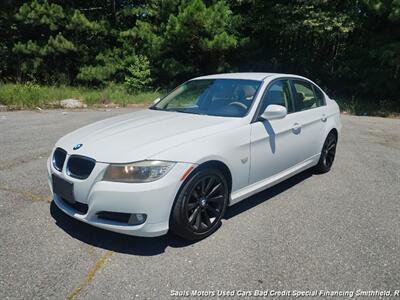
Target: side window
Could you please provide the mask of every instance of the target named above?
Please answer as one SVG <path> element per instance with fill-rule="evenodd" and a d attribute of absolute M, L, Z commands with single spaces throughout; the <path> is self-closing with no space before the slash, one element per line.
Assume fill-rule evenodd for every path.
<path fill-rule="evenodd" d="M 322 106 L 325 105 L 325 98 L 322 91 L 319 88 L 314 85 L 313 88 L 314 86 L 314 91 L 316 96 L 317 104 L 318 106 Z"/>
<path fill-rule="evenodd" d="M 289 80 L 278 80 L 273 83 L 268 89 L 263 98 L 260 109 L 259 114 L 262 114 L 268 106 L 268 105 L 272 104 L 281 105 L 286 107 L 288 112 L 289 113 L 293 112 L 293 107 L 291 98 Z"/>
<path fill-rule="evenodd" d="M 293 80 L 294 94 L 294 99 L 295 111 L 302 111 L 314 108 L 321 106 L 321 97 L 319 100 L 318 98 L 314 93 L 313 87 L 312 87 L 311 83 L 305 81 L 299 80 Z"/>

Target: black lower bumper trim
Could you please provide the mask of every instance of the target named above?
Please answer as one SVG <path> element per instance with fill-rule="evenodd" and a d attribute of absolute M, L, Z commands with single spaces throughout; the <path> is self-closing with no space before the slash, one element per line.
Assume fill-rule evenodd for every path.
<path fill-rule="evenodd" d="M 83 203 L 78 202 L 76 201 L 72 203 L 65 200 L 66 199 L 61 198 L 62 201 L 65 205 L 70 207 L 77 211 L 78 213 L 82 214 L 86 214 L 88 211 L 88 205 Z"/>

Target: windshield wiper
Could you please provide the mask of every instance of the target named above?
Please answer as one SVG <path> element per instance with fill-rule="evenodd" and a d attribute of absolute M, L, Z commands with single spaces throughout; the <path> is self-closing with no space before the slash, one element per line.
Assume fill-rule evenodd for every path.
<path fill-rule="evenodd" d="M 149 109 L 154 110 L 164 111 L 166 110 L 155 106 L 151 106 L 150 108 L 149 106 Z"/>
<path fill-rule="evenodd" d="M 174 108 L 172 109 L 164 109 L 164 111 L 178 112 L 185 113 L 194 114 L 201 115 L 201 113 L 192 111 L 189 111 L 183 108 Z"/>

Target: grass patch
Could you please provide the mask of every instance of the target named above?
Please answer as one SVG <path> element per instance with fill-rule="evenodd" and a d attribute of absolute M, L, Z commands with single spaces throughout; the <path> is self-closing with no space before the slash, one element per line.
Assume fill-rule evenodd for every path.
<path fill-rule="evenodd" d="M 149 104 L 155 99 L 160 96 L 160 92 L 156 91 L 143 92 L 135 95 L 129 94 L 122 86 L 116 85 L 111 85 L 102 89 L 93 89 L 82 87 L 58 86 L 43 86 L 32 83 L 20 84 L 0 83 L 0 104 L 5 105 L 11 109 L 30 109 L 38 107 L 43 108 L 53 108 L 60 107 L 60 100 L 72 98 L 78 99 L 90 106 L 98 104 L 105 104 L 114 103 L 123 107 L 129 104 Z"/>
<path fill-rule="evenodd" d="M 335 98 L 342 112 L 346 112 L 350 114 L 362 116 L 369 116 L 392 117 L 396 117 L 400 116 L 400 108 L 398 104 L 394 102 L 385 102 L 383 101 L 379 102 L 375 102 L 366 100 L 360 101 L 362 100 L 354 97 L 350 99 L 339 98 Z"/>

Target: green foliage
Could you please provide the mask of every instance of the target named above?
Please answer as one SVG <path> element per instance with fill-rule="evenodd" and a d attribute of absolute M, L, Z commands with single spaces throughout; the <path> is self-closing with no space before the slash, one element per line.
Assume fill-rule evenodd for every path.
<path fill-rule="evenodd" d="M 10 28 L 18 33 L 15 37 L 15 42 L 11 48 L 16 57 L 17 62 L 13 67 L 16 80 L 20 81 L 33 80 L 45 83 L 74 83 L 80 67 L 87 64 L 102 50 L 108 47 L 102 39 L 107 32 L 105 22 L 101 20 L 92 21 L 82 12 L 75 8 L 62 6 L 47 0 L 32 0 L 21 5 L 14 16 L 15 25 Z"/>
<path fill-rule="evenodd" d="M 150 63 L 146 56 L 138 55 L 133 58 L 132 64 L 128 68 L 128 74 L 125 78 L 125 85 L 128 91 L 132 94 L 136 94 L 149 88 L 149 86 L 152 82 L 150 68 Z"/>
<path fill-rule="evenodd" d="M 35 26 L 42 25 L 48 27 L 51 31 L 55 31 L 59 29 L 59 25 L 63 23 L 65 16 L 63 9 L 60 5 L 54 4 L 47 1 L 34 0 L 33 2 L 23 4 L 16 15 L 16 19 L 22 22 L 27 25 Z"/>
<path fill-rule="evenodd" d="M 394 22 L 396 21 L 400 21 L 400 1 L 398 0 L 364 0 L 364 2 L 372 12 L 379 14 L 378 15 L 387 17 L 390 20 Z"/>
<path fill-rule="evenodd" d="M 43 49 L 42 48 L 41 53 L 43 56 L 54 55 L 64 55 L 68 53 L 69 52 L 74 52 L 77 50 L 75 46 L 72 42 L 68 40 L 60 33 L 58 33 L 55 38 L 51 35 L 47 43 Z"/>
<path fill-rule="evenodd" d="M 346 101 L 352 106 L 400 109 L 400 0 L 279 0 L 139 0 L 103 1 L 7 0 L 0 3 L 0 80 L 12 82 L 34 82 L 53 85 L 82 85 L 103 89 L 114 84 L 135 93 L 144 89 L 150 84 L 163 87 L 170 87 L 195 76 L 219 72 L 242 71 L 254 71 L 295 73 L 309 77 L 318 83 L 334 97 L 344 99 L 358 99 L 354 106 L 355 100 Z M 34 87 L 30 87 L 34 95 Z"/>
<path fill-rule="evenodd" d="M 90 65 L 81 67 L 78 74 L 77 79 L 86 84 L 91 85 L 100 85 L 104 86 L 111 78 L 116 76 L 121 67 L 122 61 L 121 63 L 120 52 L 117 48 L 113 50 L 107 50 L 101 53 L 96 56 L 96 61 L 95 65 Z"/>
<path fill-rule="evenodd" d="M 192 0 L 190 1 L 184 1 L 180 7 L 177 16 L 171 14 L 166 24 L 166 28 L 162 45 L 164 61 L 163 68 L 170 77 L 183 79 L 192 76 L 207 73 L 211 73 L 222 71 L 224 64 L 224 54 L 229 50 L 235 48 L 237 44 L 237 40 L 235 36 L 229 32 L 230 28 L 230 19 L 232 12 L 224 1 L 219 1 L 207 7 L 202 0 Z"/>
<path fill-rule="evenodd" d="M 94 34 L 105 33 L 105 27 L 101 24 L 97 22 L 93 22 L 87 19 L 87 18 L 83 13 L 78 10 L 74 10 L 72 17 L 71 17 L 69 22 L 66 27 L 67 29 L 72 31 L 85 33 Z"/>
<path fill-rule="evenodd" d="M 82 66 L 77 77 L 79 81 L 88 85 L 99 86 L 106 86 L 109 82 L 124 83 L 126 76 L 130 75 L 129 66 L 137 64 L 137 56 L 130 49 L 126 50 L 119 48 L 112 49 L 108 49 L 103 52 L 99 53 L 96 57 L 94 65 Z"/>

